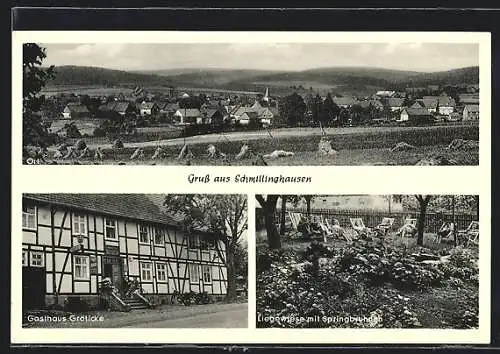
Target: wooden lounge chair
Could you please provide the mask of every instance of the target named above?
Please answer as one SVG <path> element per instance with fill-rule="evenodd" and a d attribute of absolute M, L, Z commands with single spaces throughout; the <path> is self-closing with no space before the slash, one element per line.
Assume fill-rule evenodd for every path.
<path fill-rule="evenodd" d="M 363 234 L 367 234 L 370 230 L 369 228 L 365 226 L 363 221 L 362 218 L 350 218 L 350 220 L 352 227 L 356 232 L 359 235 Z"/>
<path fill-rule="evenodd" d="M 327 241 L 327 237 L 334 235 L 334 231 L 329 228 L 325 223 L 323 216 L 321 214 L 321 217 L 319 223 L 320 226 L 323 233 L 323 242 L 326 243 Z"/>
<path fill-rule="evenodd" d="M 467 228 L 468 229 L 456 231 L 457 232 L 459 239 L 465 240 L 466 238 L 466 247 L 469 247 L 470 244 L 478 245 L 479 237 L 479 225 L 478 221 L 472 221 Z"/>
<path fill-rule="evenodd" d="M 441 243 L 443 238 L 447 239 L 451 236 L 453 236 L 455 225 L 454 227 L 454 223 L 450 222 L 451 223 L 445 222 L 444 222 L 440 228 L 434 239 L 435 244 L 436 243 Z"/>
<path fill-rule="evenodd" d="M 379 225 L 377 225 L 376 230 L 380 231 L 384 237 L 386 236 L 388 231 L 392 228 L 395 219 L 394 218 L 384 217 Z"/>
<path fill-rule="evenodd" d="M 416 235 L 417 231 L 417 219 L 410 218 L 406 218 L 404 223 L 403 226 L 398 230 L 399 231 L 395 234 L 396 236 L 400 234 L 402 238 L 409 237 L 413 237 Z"/>
<path fill-rule="evenodd" d="M 301 214 L 299 213 L 292 212 L 288 212 L 288 214 L 292 224 L 292 226 L 294 230 L 298 230 L 298 225 L 301 219 Z"/>

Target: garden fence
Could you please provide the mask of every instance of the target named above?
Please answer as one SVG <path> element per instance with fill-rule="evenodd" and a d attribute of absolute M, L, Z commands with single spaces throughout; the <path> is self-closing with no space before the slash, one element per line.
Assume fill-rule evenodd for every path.
<path fill-rule="evenodd" d="M 406 218 L 413 218 L 418 219 L 419 211 L 397 212 L 387 212 L 370 210 L 330 209 L 311 209 L 311 216 L 321 216 L 329 218 L 336 218 L 342 227 L 351 227 L 349 218 L 362 218 L 366 227 L 375 227 L 381 223 L 383 217 L 388 217 L 395 218 L 393 228 L 397 229 L 403 225 Z M 443 221 L 450 222 L 454 221 L 452 213 L 427 213 L 425 221 L 425 232 L 435 233 L 441 228 Z M 473 214 L 455 213 L 454 218 L 456 226 L 456 230 L 462 230 L 467 228 L 471 222 L 477 220 L 477 216 Z M 264 227 L 263 216 L 259 208 L 257 209 L 256 216 L 256 226 L 259 230 Z M 306 208 L 287 208 L 286 219 L 286 224 L 290 223 L 288 212 L 296 212 L 306 214 Z M 275 221 L 279 224 L 281 216 L 281 210 L 277 208 L 275 216 Z"/>

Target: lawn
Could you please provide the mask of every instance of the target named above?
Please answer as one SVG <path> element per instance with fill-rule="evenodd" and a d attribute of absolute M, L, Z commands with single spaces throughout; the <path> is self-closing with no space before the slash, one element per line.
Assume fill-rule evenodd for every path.
<path fill-rule="evenodd" d="M 377 238 L 358 239 L 348 244 L 345 240 L 329 239 L 327 243 L 285 239 L 280 250 L 269 250 L 264 242 L 265 234 L 260 231 L 257 246 L 257 327 L 341 327 L 388 328 L 454 328 L 459 329 L 476 328 L 478 324 L 478 286 L 477 249 L 466 249 L 446 243 L 437 244 L 432 242 L 434 234 L 425 234 L 423 248 L 416 246 L 415 239 L 403 240 L 399 237 L 389 236 L 383 241 Z M 417 259 L 415 253 L 432 254 L 438 256 L 449 255 L 449 260 L 438 264 L 424 264 Z M 358 320 L 349 322 L 335 322 L 335 318 L 349 318 Z M 299 318 L 312 319 L 299 322 Z"/>

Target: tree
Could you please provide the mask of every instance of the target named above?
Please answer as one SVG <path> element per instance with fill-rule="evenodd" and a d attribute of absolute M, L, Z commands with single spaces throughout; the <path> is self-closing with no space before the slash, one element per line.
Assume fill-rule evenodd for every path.
<path fill-rule="evenodd" d="M 306 204 L 306 210 L 307 216 L 310 216 L 311 210 L 311 203 L 315 196 L 311 195 L 303 195 L 302 197 Z"/>
<path fill-rule="evenodd" d="M 268 245 L 270 249 L 281 249 L 281 240 L 276 226 L 275 219 L 276 205 L 279 195 L 267 195 L 267 198 L 259 194 L 254 195 L 262 208 L 264 216 L 266 232 L 268 241 Z"/>
<path fill-rule="evenodd" d="M 295 92 L 288 96 L 284 97 L 280 105 L 283 116 L 287 119 L 289 126 L 296 126 L 298 123 L 303 121 L 306 109 L 306 106 L 301 96 Z"/>
<path fill-rule="evenodd" d="M 328 93 L 326 98 L 323 104 L 323 114 L 324 116 L 322 120 L 325 125 L 330 123 L 337 118 L 340 113 L 340 109 L 336 103 L 334 102 L 332 97 L 330 93 Z"/>
<path fill-rule="evenodd" d="M 23 146 L 31 145 L 44 147 L 46 144 L 46 140 L 49 134 L 46 128 L 42 123 L 41 117 L 34 113 L 39 111 L 44 101 L 45 97 L 39 95 L 40 91 L 46 84 L 48 80 L 54 77 L 54 67 L 42 68 L 42 62 L 46 57 L 45 49 L 34 43 L 25 43 L 23 46 Z"/>
<path fill-rule="evenodd" d="M 417 235 L 417 245 L 419 246 L 423 246 L 423 239 L 425 223 L 426 213 L 427 207 L 432 197 L 433 196 L 427 195 L 415 195 L 416 200 L 419 204 L 419 215 L 417 225 L 418 232 Z"/>
<path fill-rule="evenodd" d="M 241 240 L 241 236 L 247 229 L 247 199 L 245 195 L 228 194 L 224 195 L 220 195 L 212 194 L 208 195 L 192 194 L 184 195 L 166 195 L 164 205 L 167 210 L 175 214 L 180 214 L 184 216 L 184 226 L 187 231 L 199 228 L 203 228 L 214 234 L 225 246 L 226 253 L 221 252 L 220 247 L 216 247 L 219 257 L 227 267 L 227 273 L 228 285 L 226 301 L 233 301 L 236 297 L 236 258 L 237 248 Z"/>
<path fill-rule="evenodd" d="M 295 205 L 297 204 L 299 196 L 295 195 L 281 195 L 281 207 L 280 214 L 281 212 L 280 219 L 280 228 L 279 232 L 280 236 L 285 234 L 285 230 L 286 210 L 286 203 L 289 202 L 293 203 Z"/>

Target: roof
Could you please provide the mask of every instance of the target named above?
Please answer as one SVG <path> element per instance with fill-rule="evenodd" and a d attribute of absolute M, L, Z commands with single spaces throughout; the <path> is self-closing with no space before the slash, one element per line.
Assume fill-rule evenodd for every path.
<path fill-rule="evenodd" d="M 427 109 L 423 108 L 406 108 L 402 111 L 406 111 L 409 116 L 431 116 L 431 114 Z"/>
<path fill-rule="evenodd" d="M 175 114 L 177 115 L 181 115 L 186 118 L 189 117 L 200 117 L 201 115 L 201 113 L 199 109 L 195 108 L 192 108 L 188 109 L 178 109 Z"/>
<path fill-rule="evenodd" d="M 423 98 L 416 101 L 423 103 L 421 104 L 423 104 L 425 108 L 430 109 L 428 108 L 434 109 L 432 108 L 437 108 L 438 104 L 438 100 L 434 98 Z"/>
<path fill-rule="evenodd" d="M 445 95 L 443 96 L 424 96 L 423 99 L 434 99 L 438 101 L 439 106 L 449 106 L 454 107 L 456 103 L 454 99 L 451 97 Z"/>
<path fill-rule="evenodd" d="M 253 111 L 247 111 L 242 114 L 242 115 L 244 114 L 248 116 L 249 119 L 257 119 L 259 118 L 259 114 L 257 112 Z"/>
<path fill-rule="evenodd" d="M 66 107 L 73 113 L 89 113 L 89 109 L 85 105 L 72 103 L 68 103 Z"/>
<path fill-rule="evenodd" d="M 420 101 L 417 101 L 411 105 L 410 108 L 425 108 L 424 103 Z"/>
<path fill-rule="evenodd" d="M 178 110 L 179 109 L 179 105 L 177 103 L 167 102 L 162 102 L 158 104 L 161 110 L 164 111 L 172 111 L 174 112 Z"/>
<path fill-rule="evenodd" d="M 479 111 L 479 105 L 465 105 L 464 109 L 467 109 L 468 112 L 473 112 L 478 113 Z"/>
<path fill-rule="evenodd" d="M 383 105 L 381 101 L 377 100 L 362 100 L 364 101 L 359 101 L 355 104 L 360 106 L 363 108 L 367 108 L 371 105 L 375 107 L 383 107 Z"/>
<path fill-rule="evenodd" d="M 251 111 L 251 107 L 241 106 L 237 108 L 231 113 L 231 114 L 235 116 L 240 116 L 244 113 L 248 111 Z"/>
<path fill-rule="evenodd" d="M 338 105 L 353 105 L 357 103 L 355 99 L 351 97 L 333 97 L 333 102 L 337 104 Z"/>
<path fill-rule="evenodd" d="M 173 216 L 164 212 L 161 208 L 163 200 L 161 195 L 129 194 L 23 194 L 23 198 L 29 199 L 41 202 L 50 203 L 87 211 L 94 212 L 126 218 L 146 221 L 173 226 L 179 226 L 179 223 L 183 221 L 183 217 Z"/>
<path fill-rule="evenodd" d="M 130 105 L 130 101 L 112 101 L 105 104 L 104 104 L 99 107 L 99 110 L 103 111 L 107 111 L 124 112 L 127 110 Z"/>
<path fill-rule="evenodd" d="M 213 108 L 207 108 L 204 113 L 205 116 L 206 114 L 206 117 L 213 117 L 215 113 L 219 112 L 219 109 Z"/>
<path fill-rule="evenodd" d="M 143 109 L 151 109 L 157 104 L 154 102 L 142 102 L 140 106 L 142 110 Z"/>
<path fill-rule="evenodd" d="M 403 106 L 404 100 L 403 98 L 389 98 L 387 101 L 388 106 L 393 107 L 399 107 Z"/>

